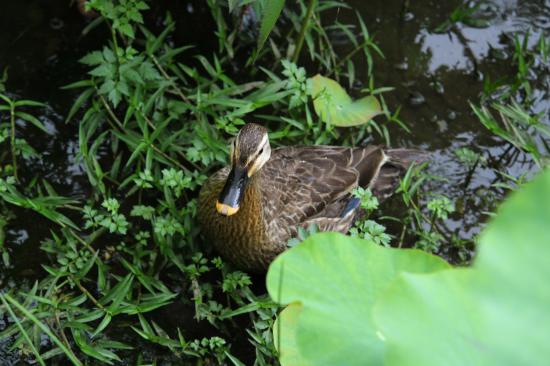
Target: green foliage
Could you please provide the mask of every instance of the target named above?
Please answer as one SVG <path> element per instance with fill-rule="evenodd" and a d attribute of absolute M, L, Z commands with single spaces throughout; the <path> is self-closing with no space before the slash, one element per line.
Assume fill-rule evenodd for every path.
<path fill-rule="evenodd" d="M 469 27 L 478 28 L 485 28 L 489 26 L 491 18 L 490 15 L 482 14 L 480 10 L 483 1 L 466 1 L 453 10 L 448 19 L 434 29 L 434 33 L 442 33 L 447 32 L 453 28 L 458 23 L 462 23 Z"/>
<path fill-rule="evenodd" d="M 86 4 L 87 10 L 93 9 L 99 12 L 104 17 L 110 21 L 113 29 L 130 38 L 135 38 L 134 23 L 140 24 L 143 23 L 143 18 L 141 12 L 150 8 L 144 0 L 119 0 L 115 2 L 108 0 L 88 0 Z"/>
<path fill-rule="evenodd" d="M 43 123 L 36 117 L 22 110 L 29 107 L 45 107 L 42 103 L 30 100 L 17 100 L 10 98 L 7 94 L 0 93 L 0 112 L 4 111 L 9 113 L 9 124 L 0 123 L 0 144 L 9 139 L 11 149 L 13 176 L 18 180 L 18 171 L 17 156 L 21 155 L 26 158 L 37 154 L 28 144 L 25 139 L 16 137 L 16 121 L 23 121 L 31 124 L 40 129 L 44 132 L 48 132 Z M 2 80 L 4 83 L 7 78 L 7 73 L 5 69 Z"/>
<path fill-rule="evenodd" d="M 306 104 L 308 102 L 308 98 L 311 80 L 307 78 L 305 69 L 287 60 L 283 60 L 282 63 L 284 69 L 283 69 L 282 73 L 287 79 L 285 87 L 291 94 L 289 105 L 291 109 L 298 106 Z"/>
<path fill-rule="evenodd" d="M 145 86 L 149 83 L 160 82 L 161 78 L 159 73 L 155 68 L 152 62 L 139 55 L 138 51 L 131 47 L 125 49 L 115 48 L 114 50 L 104 46 L 103 51 L 95 51 L 82 58 L 80 62 L 89 66 L 95 66 L 88 73 L 94 78 L 90 81 L 98 88 L 98 94 L 107 96 L 110 101 L 116 108 L 121 101 L 123 96 L 129 97 L 135 93 L 137 88 Z"/>
<path fill-rule="evenodd" d="M 45 180 L 43 183 L 46 193 L 39 191 L 36 197 L 29 197 L 25 195 L 17 189 L 15 177 L 8 177 L 4 179 L 0 178 L 0 197 L 2 201 L 13 205 L 32 210 L 64 228 L 70 228 L 77 229 L 76 224 L 71 221 L 68 217 L 59 212 L 59 209 L 66 208 L 71 205 L 74 201 L 64 197 L 58 196 L 56 192 L 51 188 Z"/>
<path fill-rule="evenodd" d="M 261 49 L 275 25 L 276 22 L 279 17 L 284 6 L 285 2 L 284 0 L 269 0 L 264 2 L 264 7 L 260 29 L 258 41 L 258 48 Z"/>
<path fill-rule="evenodd" d="M 475 167 L 480 161 L 484 162 L 485 160 L 477 153 L 470 149 L 466 147 L 462 147 L 454 151 L 455 154 L 461 163 L 465 165 L 467 168 L 471 169 Z"/>
<path fill-rule="evenodd" d="M 433 199 L 428 202 L 427 207 L 429 211 L 431 211 L 435 218 L 446 220 L 449 214 L 455 211 L 455 207 L 453 203 L 445 196 L 441 196 Z"/>
<path fill-rule="evenodd" d="M 378 200 L 373 194 L 369 188 L 357 187 L 352 192 L 353 196 L 360 199 L 360 207 L 364 210 L 369 214 L 378 208 L 379 204 Z"/>
<path fill-rule="evenodd" d="M 311 81 L 311 95 L 314 100 L 315 111 L 322 121 L 337 126 L 342 126 L 346 127 L 359 125 L 367 123 L 375 116 L 382 112 L 379 102 L 374 96 L 370 96 L 364 97 L 354 102 L 343 88 L 335 81 L 317 74 Z"/>
<path fill-rule="evenodd" d="M 360 207 L 364 212 L 363 216 L 355 222 L 354 226 L 349 231 L 350 236 L 362 238 L 379 245 L 386 246 L 390 246 L 391 236 L 385 233 L 386 229 L 385 227 L 372 220 L 368 219 L 371 214 L 378 208 L 379 204 L 378 199 L 373 195 L 371 190 L 367 188 L 357 187 L 352 192 L 353 196 L 360 199 Z"/>
<path fill-rule="evenodd" d="M 111 233 L 117 233 L 122 235 L 126 234 L 127 230 L 129 224 L 124 215 L 118 212 L 120 205 L 116 199 L 111 198 L 103 201 L 102 206 L 106 211 L 101 212 L 88 206 L 84 207 L 83 211 L 85 222 L 85 229 L 102 227 L 106 228 Z"/>
<path fill-rule="evenodd" d="M 301 1 L 280 11 L 280 2 L 263 2 L 207 0 L 219 47 L 204 55 L 188 44 L 176 44 L 176 25 L 169 13 L 157 22 L 163 26 L 159 33 L 151 32 L 144 20 L 149 2 L 124 0 L 91 0 L 87 6 L 100 15 L 82 33 L 102 26 L 111 37 L 79 60 L 88 72 L 61 92 L 75 98 L 65 120 L 78 126 L 78 163 L 83 167 L 90 187 L 85 199 L 60 197 L 46 181 L 27 172 L 29 183 L 16 180 L 18 162 L 23 162 L 34 153 L 24 138 L 34 127 L 45 127 L 27 111 L 41 104 L 14 98 L 3 89 L 0 117 L 9 116 L 9 123 L 0 122 L 0 142 L 13 148 L 14 163 L 0 165 L 0 245 L 4 265 L 11 265 L 8 245 L 4 245 L 5 232 L 15 218 L 12 206 L 35 211 L 52 222 L 40 248 L 47 255 L 39 281 L 31 287 L 3 288 L 0 312 L 9 319 L 0 337 L 24 355 L 46 364 L 78 364 L 163 363 L 165 356 L 181 363 L 243 365 L 233 354 L 245 343 L 255 351 L 255 366 L 271 365 L 277 362 L 276 338 L 272 334 L 278 307 L 269 297 L 255 292 L 251 277 L 226 265 L 199 236 L 195 220 L 197 191 L 208 175 L 227 162 L 228 142 L 246 121 L 259 120 L 269 129 L 272 145 L 313 144 L 338 144 L 358 146 L 371 136 L 389 143 L 388 124 L 406 127 L 399 119 L 399 111 L 390 112 L 382 94 L 392 89 L 375 84 L 373 56 L 383 56 L 360 16 L 349 24 L 326 17 L 328 11 L 337 9 L 342 19 L 355 19 L 347 4 L 339 1 Z M 430 238 L 428 251 L 438 252 L 438 243 L 448 239 L 439 227 L 446 205 L 434 205 L 435 216 L 422 204 L 426 198 L 420 187 L 432 178 L 417 167 L 409 172 L 399 187 L 406 207 L 402 217 L 403 233 L 394 244 L 399 246 L 410 237 L 418 238 L 417 248 L 425 238 Z M 354 191 L 367 215 L 351 232 L 385 247 L 391 239 L 381 224 L 387 219 L 368 220 L 379 204 L 368 189 Z M 240 23 L 229 21 L 247 6 L 264 15 L 261 32 L 265 45 L 252 51 L 240 33 Z M 350 242 L 361 243 L 359 250 L 387 260 L 387 266 L 375 262 L 388 274 L 390 264 L 400 262 L 402 254 L 383 254 L 385 249 L 353 238 Z M 356 61 L 368 65 L 368 84 L 360 92 L 356 87 Z M 320 229 L 314 226 L 299 229 L 299 235 L 288 245 L 299 247 Z M 213 329 L 211 333 L 195 335 L 187 330 L 187 317 Z M 159 321 L 157 311 L 179 313 L 181 307 L 183 322 L 175 320 L 167 326 Z M 347 54 L 341 54 L 331 41 L 337 33 L 351 46 Z M 376 348 L 381 344 L 371 327 L 365 329 L 367 343 Z M 136 338 L 162 356 L 130 348 Z M 321 75 L 310 79 L 300 61 L 304 59 Z M 370 96 L 353 101 L 342 85 L 352 94 L 362 93 Z M 415 251 L 413 256 L 423 256 L 444 266 L 443 262 Z M 340 125 L 351 126 L 344 133 Z M 341 254 L 350 248 L 344 244 Z M 357 270 L 366 270 L 360 262 Z"/>
<path fill-rule="evenodd" d="M 493 104 L 492 107 L 499 113 L 500 119 L 500 123 L 487 107 L 479 107 L 471 105 L 474 112 L 482 124 L 493 133 L 515 146 L 516 148 L 521 149 L 529 153 L 540 167 L 546 166 L 550 158 L 550 129 L 540 119 L 541 115 L 532 115 L 522 106 L 515 102 L 509 105 L 498 103 Z"/>
<path fill-rule="evenodd" d="M 25 317 L 29 321 L 49 336 L 50 339 L 54 342 L 61 352 L 62 352 L 70 359 L 73 364 L 78 366 L 82 364 L 74 354 L 71 349 L 64 344 L 51 330 L 51 329 L 24 306 L 7 294 L 0 294 L 0 299 L 5 307 L 16 322 L 17 327 L 21 330 L 22 335 L 32 349 L 34 354 L 41 365 L 45 365 L 44 359 L 40 354 L 38 350 L 31 341 L 29 333 L 25 329 L 15 315 L 13 307 L 20 311 Z"/>
<path fill-rule="evenodd" d="M 282 304 L 292 304 L 293 310 L 281 313 L 277 337 L 283 340 L 279 343 L 282 365 L 299 364 L 292 361 L 299 356 L 306 364 L 317 365 L 373 365 L 382 364 L 384 344 L 378 335 L 372 316 L 372 307 L 391 282 L 402 272 L 415 273 L 426 273 L 447 268 L 448 264 L 439 258 L 416 250 L 400 250 L 381 247 L 370 241 L 351 238 L 336 233 L 321 233 L 309 238 L 304 242 L 279 256 L 271 265 L 267 277 L 267 285 L 270 296 Z M 295 338 L 295 345 L 288 350 L 289 341 L 286 337 Z M 300 308 L 295 307 L 297 301 Z"/>
<path fill-rule="evenodd" d="M 534 102 L 537 98 L 533 94 L 534 75 L 542 74 L 548 55 L 548 47 L 544 33 L 534 46 L 530 46 L 530 32 L 526 32 L 522 39 L 516 34 L 513 39 L 513 53 L 510 62 L 517 71 L 510 81 L 492 83 L 490 77 L 485 78 L 484 93 L 481 103 L 478 105 L 471 103 L 470 106 L 481 123 L 494 134 L 518 149 L 528 153 L 540 168 L 547 166 L 550 160 L 550 130 L 544 122 L 544 112 L 534 109 Z"/>
<path fill-rule="evenodd" d="M 358 237 L 365 239 L 378 245 L 381 245 L 386 247 L 390 247 L 391 236 L 386 233 L 385 234 L 386 228 L 372 220 L 364 220 L 356 223 L 354 227 L 351 228 L 349 233 L 351 236 Z"/>
<path fill-rule="evenodd" d="M 332 126 L 318 122 L 313 109 L 308 76 L 301 65 L 284 60 L 278 46 L 289 43 L 287 58 L 299 54 L 295 47 L 300 41 L 324 74 L 332 73 L 336 80 L 346 77 L 352 82 L 353 74 L 345 75 L 319 15 L 331 8 L 345 5 L 335 2 L 307 7 L 301 2 L 297 8 L 277 9 L 282 2 L 268 2 L 254 9 L 265 9 L 262 36 L 272 35 L 268 46 L 256 50 L 242 63 L 241 72 L 250 82 L 238 83 L 229 72 L 239 61 L 234 54 L 245 50 L 238 37 L 239 26 L 233 27 L 227 20 L 226 1 L 207 1 L 215 22 L 219 51 L 206 55 L 199 54 L 188 45 L 175 45 L 171 36 L 176 26 L 170 15 L 165 18 L 162 32 L 154 35 L 143 21 L 148 2 L 124 0 L 111 1 L 93 0 L 86 5 L 100 15 L 84 32 L 103 26 L 111 33 L 101 47 L 83 56 L 80 61 L 87 69 L 87 76 L 63 88 L 65 93 L 78 92 L 65 120 L 78 124 L 78 160 L 83 166 L 91 188 L 86 200 L 69 200 L 56 194 L 48 184 L 39 180 L 26 187 L 20 186 L 9 165 L 0 170 L 0 193 L 2 214 L 11 204 L 36 211 L 52 221 L 51 234 L 43 238 L 41 248 L 48 256 L 43 277 L 29 292 L 18 288 L 7 290 L 0 312 L 8 311 L 13 321 L 1 334 L 23 353 L 31 352 L 39 363 L 62 362 L 77 357 L 73 364 L 118 364 L 132 354 L 126 335 L 122 338 L 117 330 L 122 326 L 149 344 L 156 345 L 183 362 L 242 365 L 234 355 L 235 332 L 255 349 L 256 365 L 275 364 L 277 353 L 272 335 L 277 306 L 264 295 L 255 295 L 249 275 L 234 270 L 212 255 L 211 248 L 200 240 L 195 220 L 197 191 L 209 174 L 227 161 L 227 142 L 249 118 L 262 120 L 271 129 L 272 144 L 331 143 L 338 134 Z M 163 329 L 149 313 L 169 305 L 191 305 L 191 315 L 199 322 L 207 322 L 218 330 L 215 336 L 189 338 L 178 323 L 171 329 Z M 15 101 L 6 97 L 1 112 L 43 128 L 25 109 L 40 105 L 26 101 Z M 10 123 L 0 125 L 0 143 L 11 141 L 18 159 L 32 153 L 32 148 L 23 144 L 23 130 L 15 137 Z M 361 31 L 369 43 L 357 44 L 352 25 L 338 23 L 355 47 L 369 57 L 368 48 L 376 47 L 359 19 Z M 382 132 L 384 124 L 359 126 L 349 144 L 358 144 L 374 125 Z M 278 27 L 284 23 L 293 27 L 284 42 L 276 42 L 283 33 Z M 318 231 L 317 227 L 303 228 L 295 243 Z M 353 55 L 346 55 L 344 68 L 353 69 Z M 248 2 L 229 2 L 232 13 Z M 307 27 L 296 21 L 310 10 Z M 2 246 L 3 263 L 9 263 L 9 250 Z M 137 362 L 158 362 L 144 354 Z M 6 215 L 0 231 L 9 224 L 12 216 Z"/>
<path fill-rule="evenodd" d="M 480 237 L 479 252 L 471 268 L 446 270 L 428 275 L 403 274 L 375 307 L 375 318 L 387 345 L 386 361 L 388 365 L 494 365 L 545 365 L 549 356 L 547 345 L 550 341 L 548 327 L 550 320 L 547 309 L 550 304 L 550 288 L 546 279 L 549 275 L 550 233 L 548 222 L 550 218 L 550 172 L 546 171 L 502 205 L 494 219 Z"/>
<path fill-rule="evenodd" d="M 406 244 L 405 239 L 407 235 L 416 239 L 414 243 L 414 247 L 432 253 L 439 254 L 443 243 L 453 244 L 456 241 L 454 237 L 449 234 L 443 225 L 449 214 L 455 211 L 455 204 L 450 199 L 442 195 L 438 195 L 434 198 L 428 196 L 433 195 L 428 192 L 423 192 L 421 187 L 430 182 L 435 182 L 445 180 L 443 178 L 425 173 L 426 163 L 418 166 L 412 165 L 400 182 L 397 191 L 400 195 L 406 208 L 406 214 L 401 221 L 403 226 L 399 240 L 396 246 L 401 247 Z M 458 251 L 457 255 L 466 263 L 472 255 L 470 250 L 473 244 L 470 240 L 455 247 Z M 422 201 L 429 201 L 425 206 L 421 205 Z"/>
<path fill-rule="evenodd" d="M 300 243 L 310 236 L 319 232 L 319 227 L 315 224 L 311 224 L 310 226 L 306 228 L 300 227 L 298 229 L 298 233 L 297 237 L 292 238 L 288 241 L 287 245 L 288 247 L 292 247 Z"/>
<path fill-rule="evenodd" d="M 382 248 L 370 242 L 327 233 L 315 235 L 277 258 L 269 268 L 267 283 L 270 296 L 282 304 L 290 304 L 279 316 L 275 332 L 282 365 L 362 365 L 366 364 L 411 365 L 488 365 L 519 364 L 544 365 L 549 356 L 546 345 L 550 341 L 546 325 L 550 324 L 547 308 L 550 304 L 550 287 L 545 279 L 550 275 L 548 263 L 550 230 L 547 223 L 550 218 L 550 172 L 546 171 L 501 206 L 497 215 L 481 236 L 478 255 L 471 269 L 451 268 L 442 260 L 421 252 Z"/>
<path fill-rule="evenodd" d="M 301 356 L 297 342 L 296 331 L 302 310 L 303 306 L 300 302 L 293 302 L 295 303 L 288 304 L 279 314 L 273 330 L 273 336 L 276 341 L 276 345 L 279 352 L 279 360 L 282 366 L 290 365 L 309 366 L 315 365 L 307 359 Z"/>

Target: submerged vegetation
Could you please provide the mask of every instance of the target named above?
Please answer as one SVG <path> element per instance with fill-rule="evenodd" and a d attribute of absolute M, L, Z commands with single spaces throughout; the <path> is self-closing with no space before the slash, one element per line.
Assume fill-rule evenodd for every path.
<path fill-rule="evenodd" d="M 404 336 L 445 349 L 430 328 L 444 321 L 434 316 L 414 317 L 424 307 L 436 308 L 433 298 L 445 297 L 450 303 L 445 314 L 466 326 L 477 321 L 461 305 L 472 307 L 485 300 L 470 292 L 493 289 L 498 295 L 487 303 L 511 300 L 492 276 L 488 264 L 528 272 L 528 258 L 513 258 L 515 242 L 531 228 L 522 221 L 513 227 L 510 212 L 526 209 L 523 220 L 548 218 L 549 213 L 530 210 L 536 190 L 547 198 L 548 174 L 525 191 L 524 202 L 518 195 L 488 229 L 481 242 L 482 251 L 471 269 L 450 269 L 450 265 L 469 266 L 477 244 L 447 223 L 451 217 L 463 214 L 462 203 L 433 188 L 447 179 L 429 169 L 429 163 L 412 167 L 402 179 L 392 203 L 381 205 L 367 188 L 354 191 L 367 215 L 350 230 L 351 238 L 333 234 L 319 234 L 313 226 L 288 243 L 293 248 L 276 260 L 267 277 L 267 294 L 262 276 L 251 276 L 225 263 L 201 237 L 196 222 L 198 190 L 208 175 L 228 161 L 228 140 L 247 122 L 260 122 L 270 130 L 271 145 L 312 144 L 360 145 L 373 142 L 394 145 L 392 130 L 415 134 L 400 116 L 400 107 L 385 102 L 393 88 L 377 83 L 376 61 L 385 57 L 360 14 L 343 1 L 301 0 L 294 4 L 277 1 L 208 0 L 204 5 L 215 26 L 216 45 L 207 54 L 194 44 L 178 43 L 175 15 L 167 11 L 153 20 L 148 15 L 157 4 L 143 0 L 87 0 L 86 6 L 92 16 L 82 34 L 102 36 L 102 46 L 82 55 L 80 62 L 86 73 L 58 91 L 74 97 L 74 105 L 64 113 L 67 125 L 78 126 L 77 159 L 86 176 L 87 193 L 76 197 L 60 194 L 48 178 L 24 169 L 32 159 L 46 159 L 26 137 L 35 133 L 49 139 L 52 132 L 35 114 L 47 105 L 20 97 L 9 90 L 9 69 L 0 84 L 0 282 L 15 263 L 6 233 L 21 216 L 33 212 L 49 223 L 39 249 L 48 256 L 41 264 L 40 275 L 31 281 L 0 283 L 0 343 L 25 360 L 41 364 L 167 364 L 288 365 L 383 364 L 402 365 L 404 348 L 417 355 L 409 364 L 430 363 L 428 350 L 404 341 Z M 541 170 L 549 161 L 550 131 L 542 112 L 535 108 L 537 73 L 548 67 L 549 45 L 543 33 L 535 44 L 527 35 L 514 37 L 513 77 L 505 80 L 499 75 L 487 75 L 479 100 L 471 100 L 471 110 L 485 127 L 510 147 L 504 155 L 525 153 Z M 474 170 L 487 166 L 497 174 L 493 187 L 501 196 L 532 178 L 533 169 L 515 177 L 493 159 L 464 146 L 454 151 L 469 181 Z M 476 23 L 478 7 L 465 2 L 435 31 L 458 32 L 457 22 Z M 540 298 L 528 293 L 517 307 L 548 305 L 548 286 L 537 282 Z M 538 363 L 544 334 L 534 334 L 529 365 Z M 487 211 L 495 209 L 494 193 L 481 192 L 470 200 L 488 200 Z M 493 324 L 487 323 L 473 337 L 490 338 Z M 410 288 L 421 285 L 429 296 L 421 298 Z M 532 243 L 525 243 L 525 256 L 536 257 Z M 335 350 L 331 339 L 347 339 L 342 349 Z M 367 66 L 362 81 L 357 76 L 358 63 Z M 382 215 L 391 204 L 400 206 L 397 213 Z M 424 324 L 407 324 L 404 313 Z M 480 358 L 456 363 L 487 364 Z M 524 278 L 539 281 L 543 274 L 535 273 Z M 540 230 L 541 240 L 548 240 L 550 234 Z M 447 281 L 454 286 L 446 290 L 439 287 Z M 509 240 L 497 242 L 512 229 Z M 466 344 L 459 352 L 472 354 Z M 282 305 L 292 303 L 278 317 Z M 468 286 L 479 282 L 487 288 Z M 426 276 L 400 273 L 432 273 Z M 347 321 L 355 329 L 342 328 Z M 518 279 L 513 288 L 522 289 Z"/>

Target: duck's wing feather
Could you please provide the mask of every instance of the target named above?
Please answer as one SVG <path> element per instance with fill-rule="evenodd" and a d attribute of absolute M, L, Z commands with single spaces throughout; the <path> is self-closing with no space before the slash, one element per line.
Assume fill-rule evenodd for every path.
<path fill-rule="evenodd" d="M 284 227 L 289 228 L 284 230 L 288 234 L 296 227 L 312 220 L 319 221 L 319 217 L 332 218 L 337 218 L 345 206 L 350 193 L 358 185 L 367 186 L 374 181 L 386 159 L 385 155 L 381 147 L 373 146 L 358 148 L 353 148 L 326 146 L 294 146 L 274 150 L 271 158 L 262 170 L 262 179 L 268 180 L 260 186 L 267 191 L 262 194 L 264 211 L 266 223 L 273 228 L 270 232 L 282 232 Z"/>

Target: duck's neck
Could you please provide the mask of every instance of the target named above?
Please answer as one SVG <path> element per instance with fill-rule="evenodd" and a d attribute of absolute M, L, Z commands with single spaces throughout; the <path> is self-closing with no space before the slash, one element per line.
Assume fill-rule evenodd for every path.
<path fill-rule="evenodd" d="M 244 217 L 250 218 L 255 217 L 262 217 L 262 213 L 261 211 L 262 207 L 261 203 L 262 199 L 261 186 L 261 178 L 260 176 L 261 172 L 258 172 L 250 178 L 247 184 L 245 189 L 244 196 L 241 202 L 239 213 Z"/>
<path fill-rule="evenodd" d="M 243 204 L 245 205 L 252 202 L 260 202 L 262 196 L 261 191 L 261 183 L 260 185 L 261 179 L 261 172 L 258 172 L 252 176 L 249 180 L 245 190 L 244 195 Z"/>

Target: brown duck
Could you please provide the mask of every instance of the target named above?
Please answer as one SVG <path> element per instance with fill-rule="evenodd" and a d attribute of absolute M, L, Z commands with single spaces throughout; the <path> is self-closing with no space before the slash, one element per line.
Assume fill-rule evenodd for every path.
<path fill-rule="evenodd" d="M 415 150 L 393 149 L 385 150 L 379 146 L 358 147 L 354 148 L 333 146 L 304 146 L 284 147 L 271 150 L 267 130 L 258 124 L 245 124 L 231 145 L 230 165 L 214 173 L 204 184 L 199 195 L 198 217 L 203 235 L 225 259 L 244 270 L 255 272 L 264 271 L 275 257 L 286 249 L 288 240 L 296 236 L 299 227 L 306 228 L 315 223 L 321 231 L 347 232 L 360 212 L 359 201 L 350 194 L 356 186 L 369 187 L 380 201 L 392 194 L 399 179 L 413 161 L 423 160 L 424 153 Z"/>

